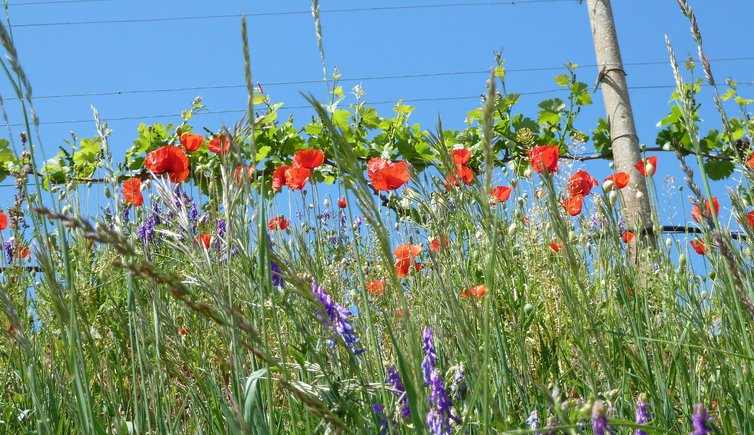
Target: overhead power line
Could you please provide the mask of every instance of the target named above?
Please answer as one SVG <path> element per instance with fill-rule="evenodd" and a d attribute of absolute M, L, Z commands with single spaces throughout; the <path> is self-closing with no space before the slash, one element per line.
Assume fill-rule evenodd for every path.
<path fill-rule="evenodd" d="M 207 20 L 238 18 L 243 16 L 250 17 L 264 17 L 310 15 L 310 10 L 294 11 L 262 12 L 193 16 L 144 18 L 105 20 L 51 22 L 28 23 L 16 24 L 12 27 L 19 28 L 84 25 L 115 24 L 150 23 L 159 22 Z M 319 12 L 323 14 L 370 12 L 450 8 L 517 5 L 523 5 L 549 3 L 575 3 L 580 0 L 507 0 L 501 1 L 452 3 L 394 6 L 380 6 L 351 8 L 323 9 Z"/>
<path fill-rule="evenodd" d="M 134 89 L 119 91 L 85 92 L 75 92 L 64 94 L 57 94 L 34 96 L 34 100 L 88 97 L 113 96 L 139 94 L 162 93 L 230 89 L 238 89 L 245 88 L 246 84 L 228 84 L 226 85 L 210 85 L 166 88 Z M 440 77 L 452 77 L 474 75 L 490 74 L 490 70 L 473 70 L 469 71 L 454 71 L 388 75 L 355 77 L 343 77 L 338 80 L 343 83 L 352 82 L 360 82 Z M 323 79 L 313 80 L 285 81 L 262 83 L 263 88 L 282 86 L 317 84 L 322 83 Z M 560 66 L 517 68 L 506 68 L 506 73 L 547 71 L 556 70 L 562 70 L 566 67 Z M 645 61 L 624 63 L 625 66 L 635 66 L 664 65 L 669 64 L 667 60 L 661 61 Z M 748 57 L 734 57 L 710 59 L 713 62 L 753 61 L 754 56 Z M 595 64 L 585 64 L 578 67 L 585 68 L 593 68 L 599 66 Z M 5 98 L 6 101 L 16 101 L 17 97 Z"/>
<path fill-rule="evenodd" d="M 401 99 L 400 101 L 407 103 L 436 102 L 459 101 L 481 99 L 481 94 L 476 95 L 456 96 L 429 97 L 423 98 Z M 172 113 L 170 114 L 138 115 L 133 115 L 118 117 L 103 117 L 101 121 L 108 122 L 132 120 L 153 119 L 180 117 L 180 113 Z M 567 91 L 569 89 L 563 87 L 543 90 L 523 92 L 517 92 L 516 94 L 523 96 L 548 94 Z M 92 119 L 80 119 L 74 120 L 41 121 L 40 125 L 78 124 L 94 122 Z M 227 110 L 209 110 L 198 112 L 194 116 L 237 113 L 243 113 L 247 109 L 229 109 Z M 674 89 L 676 85 L 643 85 L 641 86 L 632 86 L 630 90 Z M 307 105 L 295 105 L 293 106 L 283 106 L 279 110 L 292 110 L 309 109 L 313 106 Z M 385 100 L 379 101 L 367 102 L 370 106 L 391 104 L 395 104 L 398 100 Z M 750 82 L 739 82 L 738 86 L 754 86 L 754 81 Z M 9 125 L 12 127 L 22 126 L 22 123 L 16 123 Z M 706 83 L 701 86 L 708 86 Z"/>
<path fill-rule="evenodd" d="M 113 0 L 51 0 L 49 1 L 35 1 L 19 3 L 9 3 L 8 6 L 11 7 L 31 6 L 40 5 L 66 4 L 91 3 L 95 3 L 111 1 Z"/>

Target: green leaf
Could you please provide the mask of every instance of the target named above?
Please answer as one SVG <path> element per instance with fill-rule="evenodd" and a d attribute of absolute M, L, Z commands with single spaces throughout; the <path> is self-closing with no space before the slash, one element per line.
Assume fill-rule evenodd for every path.
<path fill-rule="evenodd" d="M 707 175 L 711 180 L 716 181 L 724 179 L 730 177 L 733 173 L 735 169 L 735 165 L 730 161 L 726 160 L 714 159 L 707 159 L 704 163 L 704 167 Z"/>
<path fill-rule="evenodd" d="M 557 125 L 560 121 L 565 106 L 562 100 L 558 98 L 554 99 L 546 100 L 538 104 L 538 106 L 543 109 L 538 112 L 539 118 L 539 123 L 542 124 Z"/>
<path fill-rule="evenodd" d="M 501 79 L 504 79 L 505 77 L 506 72 L 504 67 L 501 65 L 499 65 L 494 68 L 494 76 Z"/>
<path fill-rule="evenodd" d="M 349 120 L 352 114 L 348 110 L 342 109 L 337 109 L 333 114 L 333 124 L 339 128 L 346 129 L 349 125 Z"/>
<path fill-rule="evenodd" d="M 567 74 L 560 74 L 554 78 L 555 82 L 558 86 L 565 87 L 569 86 L 571 79 L 569 75 Z"/>
<path fill-rule="evenodd" d="M 414 106 L 407 105 L 403 105 L 400 101 L 394 106 L 393 111 L 400 115 L 410 115 L 413 111 L 415 109 Z"/>
<path fill-rule="evenodd" d="M 721 94 L 721 99 L 724 101 L 726 101 L 736 96 L 736 90 L 732 88 L 729 88 L 722 96 Z"/>
<path fill-rule="evenodd" d="M 268 156 L 272 149 L 272 147 L 268 145 L 260 146 L 257 152 L 255 160 L 260 161 L 264 159 Z"/>
<path fill-rule="evenodd" d="M 252 103 L 255 105 L 259 105 L 263 104 L 267 102 L 269 98 L 265 95 L 260 93 L 255 93 L 253 96 Z"/>

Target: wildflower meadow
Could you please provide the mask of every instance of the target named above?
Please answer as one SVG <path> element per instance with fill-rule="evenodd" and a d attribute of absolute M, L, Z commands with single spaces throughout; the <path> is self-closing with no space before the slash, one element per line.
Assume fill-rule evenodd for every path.
<path fill-rule="evenodd" d="M 699 57 L 679 60 L 667 39 L 668 65 L 675 79 L 667 115 L 658 125 L 657 146 L 641 147 L 641 158 L 619 171 L 614 162 L 610 123 L 604 119 L 580 119 L 582 109 L 594 103 L 592 81 L 573 63 L 554 74 L 566 97 L 542 100 L 534 114 L 519 111 L 520 95 L 510 88 L 503 55 L 493 57 L 487 77 L 479 82 L 480 104 L 468 113 L 462 130 L 411 122 L 412 105 L 401 103 L 379 112 L 356 85 L 350 104 L 339 73 L 328 70 L 328 95 L 305 94 L 312 116 L 283 115 L 280 104 L 255 81 L 245 20 L 240 23 L 247 107 L 234 125 L 203 125 L 195 116 L 207 108 L 197 97 L 174 123 L 142 122 L 124 153 L 113 153 L 112 130 L 94 109 L 95 137 L 72 139 L 67 149 L 44 148 L 30 82 L 8 21 L 0 27 L 4 75 L 25 115 L 23 126 L 0 140 L 0 177 L 14 186 L 0 213 L 2 249 L 0 285 L 0 433 L 230 433 L 459 433 L 579 434 L 754 433 L 754 209 L 751 99 L 732 81 L 716 83 L 696 16 L 685 0 L 678 0 L 678 14 L 688 20 Z M 671 165 L 683 172 L 682 194 L 669 196 L 656 172 Z M 666 225 L 663 212 L 671 201 L 688 212 L 689 225 Z M 312 2 L 312 17 L 322 63 L 327 65 L 317 1 Z M 648 221 L 635 218 L 626 195 L 649 200 Z M 715 106 L 714 128 L 701 127 L 700 106 Z M 702 86 L 713 86 L 713 99 L 700 98 Z M 722 180 L 728 188 L 711 190 L 709 182 Z M 103 192 L 103 201 L 91 200 L 92 191 Z"/>

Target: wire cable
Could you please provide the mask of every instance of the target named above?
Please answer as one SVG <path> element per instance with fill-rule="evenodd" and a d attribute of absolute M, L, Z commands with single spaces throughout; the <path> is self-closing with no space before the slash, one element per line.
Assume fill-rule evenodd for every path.
<path fill-rule="evenodd" d="M 144 18 L 109 20 L 73 21 L 57 22 L 23 23 L 13 25 L 13 28 L 25 28 L 82 25 L 117 24 L 148 23 L 178 21 L 213 20 L 246 17 L 265 17 L 282 16 L 311 15 L 311 10 L 299 11 L 259 12 L 250 13 L 227 14 L 195 16 Z M 436 9 L 445 8 L 514 5 L 521 5 L 551 3 L 576 3 L 580 0 L 508 0 L 502 1 L 434 4 L 416 5 L 363 7 L 357 8 L 324 9 L 319 12 L 323 14 L 369 12 L 403 10 Z"/>
<path fill-rule="evenodd" d="M 65 94 L 57 94 L 33 96 L 34 100 L 72 98 L 130 95 L 136 94 L 167 93 L 191 91 L 219 90 L 228 89 L 238 89 L 245 88 L 246 84 L 228 84 L 226 85 L 209 85 L 167 88 L 137 89 L 118 91 L 86 92 L 76 92 Z M 472 70 L 470 71 L 456 71 L 434 72 L 355 77 L 341 77 L 338 82 L 362 82 L 386 80 L 396 80 L 420 78 L 449 77 L 489 74 L 490 70 Z M 317 84 L 322 83 L 322 79 L 314 80 L 282 81 L 277 82 L 263 83 L 264 88 L 270 87 L 300 85 Z M 559 66 L 514 68 L 506 69 L 506 73 L 547 71 L 556 70 L 562 70 L 566 67 Z M 753 61 L 754 56 L 719 58 L 709 60 L 716 63 L 722 62 Z M 668 60 L 661 61 L 645 61 L 624 63 L 625 66 L 667 65 Z M 596 64 L 579 65 L 580 68 L 593 68 L 599 66 Z M 5 98 L 5 101 L 17 101 L 17 97 Z"/>

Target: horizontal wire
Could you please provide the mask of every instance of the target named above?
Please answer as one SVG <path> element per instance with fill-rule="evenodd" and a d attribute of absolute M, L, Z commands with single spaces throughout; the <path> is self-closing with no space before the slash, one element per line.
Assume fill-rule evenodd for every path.
<path fill-rule="evenodd" d="M 50 1 L 36 1 L 20 3 L 9 3 L 8 6 L 10 7 L 31 6 L 42 5 L 65 4 L 90 3 L 108 2 L 113 0 L 54 0 Z"/>
<path fill-rule="evenodd" d="M 246 84 L 230 84 L 228 85 L 211 85 L 169 88 L 135 89 L 120 91 L 86 92 L 33 96 L 34 100 L 52 99 L 75 98 L 94 96 L 113 96 L 139 94 L 164 93 L 191 91 L 237 89 L 245 88 Z M 489 74 L 490 70 L 474 70 L 470 71 L 454 71 L 388 75 L 339 78 L 338 82 L 359 82 L 421 78 L 442 77 Z M 563 70 L 565 65 L 560 66 L 530 67 L 505 69 L 505 73 L 548 71 L 555 70 Z M 263 87 L 271 87 L 322 83 L 323 79 L 313 80 L 286 81 L 263 83 Z M 744 56 L 740 57 L 734 57 L 710 59 L 711 62 L 754 61 L 754 56 Z M 666 60 L 661 61 L 649 61 L 629 62 L 622 64 L 626 66 L 639 66 L 662 65 L 669 64 Z M 583 68 L 591 68 L 600 66 L 596 64 L 578 65 Z M 18 101 L 17 96 L 4 99 L 6 101 Z"/>
<path fill-rule="evenodd" d="M 54 26 L 92 25 L 99 24 L 120 24 L 166 22 L 171 21 L 185 21 L 223 19 L 248 17 L 290 16 L 295 15 L 311 15 L 311 10 L 295 11 L 265 12 L 195 16 L 148 18 L 122 19 L 114 20 L 97 20 L 85 21 L 26 23 L 16 24 L 11 27 L 16 28 L 47 27 Z M 518 5 L 549 3 L 562 3 L 566 2 L 573 3 L 579 2 L 579 0 L 530 0 L 522 1 L 511 0 L 505 1 L 472 2 L 416 5 L 363 7 L 357 8 L 321 9 L 320 14 L 337 13 L 371 12 L 382 11 L 430 9 L 489 6 Z"/>
<path fill-rule="evenodd" d="M 401 99 L 400 101 L 408 103 L 450 101 L 457 101 L 477 99 L 481 99 L 482 94 L 477 95 L 432 97 L 407 99 Z M 108 122 L 144 119 L 152 119 L 176 117 L 181 117 L 180 113 L 176 114 L 142 115 L 132 115 L 120 117 L 103 117 L 102 121 Z M 41 121 L 39 125 L 76 124 L 93 122 L 92 119 L 82 119 L 78 120 Z M 235 113 L 243 113 L 247 109 L 229 109 L 227 110 L 209 110 L 196 113 L 194 116 Z M 567 91 L 567 88 L 557 88 L 544 90 L 514 93 L 522 96 L 546 94 Z M 645 85 L 641 86 L 631 86 L 629 90 L 671 89 L 677 87 L 674 85 Z M 283 106 L 278 110 L 295 110 L 312 108 L 310 105 L 299 105 L 295 106 Z M 399 100 L 385 100 L 383 101 L 366 102 L 369 105 L 377 105 L 394 104 Z M 754 86 L 754 81 L 752 82 L 739 82 L 738 86 Z M 9 126 L 14 127 L 23 126 L 23 123 L 14 123 Z M 710 86 L 705 83 L 704 87 Z"/>

